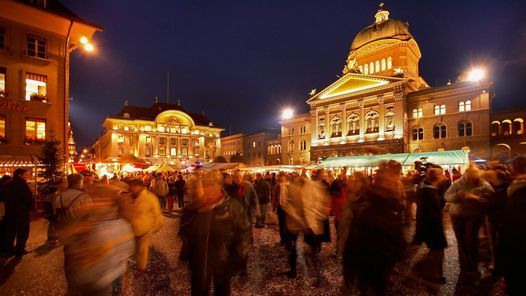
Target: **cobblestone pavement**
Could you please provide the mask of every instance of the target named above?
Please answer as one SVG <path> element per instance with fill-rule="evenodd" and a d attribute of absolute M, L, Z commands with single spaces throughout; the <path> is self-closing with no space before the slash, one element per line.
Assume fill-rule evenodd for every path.
<path fill-rule="evenodd" d="M 249 275 L 245 278 L 234 278 L 232 284 L 233 295 L 269 295 L 273 296 L 286 295 L 341 295 L 342 277 L 341 265 L 334 257 L 334 228 L 333 232 L 333 243 L 325 244 L 319 256 L 321 281 L 316 281 L 313 262 L 308 255 L 309 248 L 300 241 L 298 249 L 298 278 L 291 280 L 284 275 L 288 268 L 286 251 L 277 244 L 278 238 L 277 225 L 271 225 L 264 229 L 254 229 L 255 243 L 249 259 Z M 47 248 L 43 246 L 46 239 L 47 221 L 42 219 L 32 223 L 30 240 L 28 246 L 34 252 L 18 260 L 12 258 L 0 261 L 0 295 L 65 295 L 66 284 L 63 272 L 63 256 L 61 247 Z M 176 215 L 167 215 L 164 226 L 160 232 L 154 235 L 150 261 L 147 273 L 140 276 L 134 273 L 134 260 L 129 260 L 127 272 L 124 277 L 122 291 L 124 295 L 189 295 L 189 273 L 186 265 L 178 261 L 181 244 L 177 236 L 179 220 Z M 446 284 L 439 286 L 423 280 L 414 270 L 425 262 L 426 246 L 410 246 L 407 252 L 407 259 L 396 267 L 396 271 L 390 280 L 389 294 L 394 295 L 504 295 L 502 285 L 490 281 L 457 283 L 459 271 L 455 238 L 448 221 L 446 233 L 450 247 L 446 249 L 444 263 L 444 273 L 447 279 Z M 408 240 L 412 231 L 408 230 Z"/>

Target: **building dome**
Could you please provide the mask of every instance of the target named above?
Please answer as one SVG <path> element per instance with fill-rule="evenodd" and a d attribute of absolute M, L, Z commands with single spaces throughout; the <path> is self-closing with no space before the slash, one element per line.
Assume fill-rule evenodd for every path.
<path fill-rule="evenodd" d="M 351 52 L 369 43 L 380 40 L 393 39 L 406 41 L 413 38 L 408 28 L 408 23 L 398 20 L 388 18 L 380 20 L 379 21 L 377 17 L 377 21 L 371 25 L 368 26 L 359 32 L 354 39 L 351 46 Z"/>

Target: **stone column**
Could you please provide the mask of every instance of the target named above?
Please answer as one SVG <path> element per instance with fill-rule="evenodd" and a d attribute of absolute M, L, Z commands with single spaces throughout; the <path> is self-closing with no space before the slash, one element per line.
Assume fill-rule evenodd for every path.
<path fill-rule="evenodd" d="M 364 101 L 363 99 L 358 101 L 358 104 L 360 108 L 360 121 L 359 119 L 360 129 L 359 138 L 358 142 L 364 142 L 365 133 L 366 129 L 365 124 L 365 118 Z"/>
<path fill-rule="evenodd" d="M 379 135 L 378 140 L 380 141 L 385 139 L 384 135 L 385 129 L 385 125 L 384 121 L 385 117 L 384 99 L 383 95 L 379 95 L 377 99 L 378 100 L 379 108 L 379 119 L 378 117 L 379 123 Z"/>
<path fill-rule="evenodd" d="M 394 95 L 394 100 L 395 102 L 394 107 L 395 119 L 394 117 L 395 131 L 395 137 L 396 139 L 400 139 L 404 138 L 404 120 L 405 114 L 403 98 L 404 96 L 401 85 L 395 88 Z"/>
<path fill-rule="evenodd" d="M 348 133 L 347 114 L 347 109 L 346 111 L 347 106 L 345 103 L 341 103 L 340 106 L 342 110 L 342 137 L 341 142 L 343 145 L 346 141 L 346 138 Z"/>
<path fill-rule="evenodd" d="M 325 144 L 328 145 L 330 140 L 331 132 L 332 132 L 330 128 L 330 118 L 329 120 L 330 115 L 330 111 L 329 106 L 326 106 L 325 109 Z"/>

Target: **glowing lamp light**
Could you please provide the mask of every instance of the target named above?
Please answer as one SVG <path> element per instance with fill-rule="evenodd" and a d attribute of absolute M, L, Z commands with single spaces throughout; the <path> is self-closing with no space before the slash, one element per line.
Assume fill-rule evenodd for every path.
<path fill-rule="evenodd" d="M 292 109 L 288 108 L 287 108 L 283 110 L 282 115 L 282 119 L 287 120 L 292 118 L 294 114 L 294 111 Z"/>
<path fill-rule="evenodd" d="M 80 39 L 80 43 L 84 45 L 88 44 L 89 41 L 87 37 L 86 36 L 82 36 Z"/>
<path fill-rule="evenodd" d="M 485 78 L 485 72 L 483 69 L 479 68 L 474 68 L 468 73 L 467 80 L 473 82 L 478 82 Z"/>
<path fill-rule="evenodd" d="M 84 45 L 84 49 L 88 52 L 92 52 L 94 51 L 94 47 L 93 44 L 89 43 L 88 43 Z"/>

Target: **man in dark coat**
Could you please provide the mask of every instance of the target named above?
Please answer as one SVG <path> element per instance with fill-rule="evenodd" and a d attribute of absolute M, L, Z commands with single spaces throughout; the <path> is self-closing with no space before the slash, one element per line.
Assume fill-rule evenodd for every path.
<path fill-rule="evenodd" d="M 179 208 L 182 209 L 184 208 L 184 196 L 186 188 L 186 183 L 184 180 L 182 175 L 180 174 L 178 175 L 177 176 L 177 180 L 176 180 L 174 185 L 175 187 L 175 193 L 177 196 Z"/>
<path fill-rule="evenodd" d="M 264 180 L 262 174 L 258 173 L 256 176 L 255 189 L 257 195 L 260 208 L 261 215 L 257 216 L 256 227 L 260 228 L 264 226 L 266 216 L 269 206 L 270 202 L 271 186 L 269 182 L 265 178 Z"/>
<path fill-rule="evenodd" d="M 191 294 L 194 296 L 209 295 L 210 285 L 213 279 L 215 295 L 230 295 L 231 291 L 230 284 L 231 277 L 243 269 L 251 241 L 251 228 L 241 202 L 236 198 L 232 198 L 223 190 L 222 177 L 218 171 L 209 171 L 204 174 L 202 178 L 203 195 L 201 199 L 192 201 L 190 205 L 185 208 L 181 224 L 180 234 L 188 245 L 187 252 L 191 274 Z"/>
<path fill-rule="evenodd" d="M 4 190 L 6 214 L 6 219 L 7 237 L 6 239 L 7 251 L 13 253 L 17 256 L 22 256 L 31 252 L 25 249 L 27 241 L 29 237 L 30 227 L 30 214 L 33 204 L 33 195 L 26 181 L 29 177 L 29 172 L 24 169 L 16 169 L 13 178 L 14 179 L 4 184 Z M 16 249 L 14 245 L 16 238 Z"/>
<path fill-rule="evenodd" d="M 502 267 L 506 281 L 509 295 L 526 295 L 526 286 L 523 281 L 526 277 L 526 272 L 524 268 L 526 264 L 526 168 L 526 156 L 522 155 L 516 157 L 512 164 L 512 170 L 515 175 L 515 179 L 508 188 L 508 201 L 505 209 L 504 222 L 502 228 L 502 238 L 501 242 L 502 248 Z"/>

